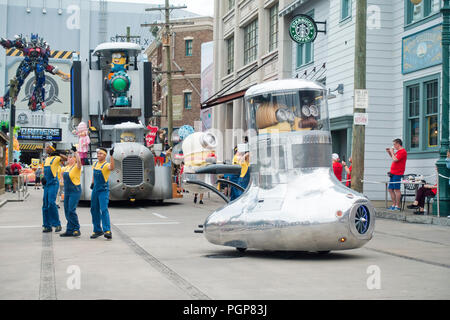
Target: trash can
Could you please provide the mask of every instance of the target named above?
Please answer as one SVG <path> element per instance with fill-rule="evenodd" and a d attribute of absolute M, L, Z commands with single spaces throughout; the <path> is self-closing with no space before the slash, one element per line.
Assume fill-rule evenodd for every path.
<path fill-rule="evenodd" d="M 12 185 L 12 176 L 5 176 L 5 185 Z"/>

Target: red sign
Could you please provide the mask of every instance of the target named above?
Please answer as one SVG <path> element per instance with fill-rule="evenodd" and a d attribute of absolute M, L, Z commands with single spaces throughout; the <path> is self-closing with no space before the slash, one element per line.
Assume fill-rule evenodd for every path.
<path fill-rule="evenodd" d="M 149 147 L 155 143 L 156 137 L 158 131 L 158 127 L 154 127 L 149 125 L 147 127 L 150 131 L 146 136 L 146 143 L 147 147 Z"/>

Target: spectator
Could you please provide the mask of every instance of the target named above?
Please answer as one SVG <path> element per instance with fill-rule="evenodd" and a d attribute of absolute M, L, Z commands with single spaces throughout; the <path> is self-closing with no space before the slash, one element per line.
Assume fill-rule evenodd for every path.
<path fill-rule="evenodd" d="M 389 192 L 393 203 L 389 210 L 400 211 L 400 204 L 401 198 L 400 183 L 405 171 L 407 156 L 407 152 L 402 146 L 402 139 L 393 139 L 393 148 L 386 148 L 386 151 L 393 160 L 389 174 L 390 178 L 390 183 L 388 187 Z M 393 151 L 396 150 L 396 152 Z"/>
<path fill-rule="evenodd" d="M 203 200 L 204 194 L 202 193 L 200 193 L 200 199 L 199 204 L 203 204 Z M 194 199 L 194 203 L 197 203 L 197 198 L 198 194 L 196 193 L 195 192 Z"/>
<path fill-rule="evenodd" d="M 11 163 L 10 163 L 6 166 L 5 171 L 5 175 L 10 176 L 12 176 Z M 5 191 L 7 192 L 11 192 L 12 190 L 12 185 L 10 184 L 5 184 Z M 12 184 L 12 181 L 11 182 Z"/>
<path fill-rule="evenodd" d="M 333 171 L 335 175 L 339 181 L 342 181 L 342 175 L 343 167 L 341 163 L 339 161 L 339 155 L 335 153 L 332 154 L 333 167 Z"/>
<path fill-rule="evenodd" d="M 349 168 L 344 160 L 342 163 L 347 175 L 346 180 L 347 180 L 346 185 L 349 188 L 351 188 L 351 180 L 352 162 L 352 157 L 350 157 L 349 160 L 350 164 L 351 164 Z"/>
<path fill-rule="evenodd" d="M 433 186 L 427 184 L 422 187 L 418 189 L 415 200 L 412 205 L 408 205 L 407 208 L 412 209 L 419 209 L 418 214 L 424 214 L 424 210 L 425 198 L 428 197 L 433 197 L 436 195 L 437 191 L 437 184 Z"/>
<path fill-rule="evenodd" d="M 35 173 L 35 185 L 34 187 L 35 191 L 36 189 L 40 190 L 39 189 L 41 182 L 42 169 L 41 169 L 40 165 L 39 165 L 36 170 Z"/>
<path fill-rule="evenodd" d="M 17 188 L 18 181 L 18 177 L 22 168 L 22 167 L 17 161 L 17 159 L 14 159 L 14 163 L 11 166 L 11 170 L 13 177 L 13 193 L 15 193 Z"/>

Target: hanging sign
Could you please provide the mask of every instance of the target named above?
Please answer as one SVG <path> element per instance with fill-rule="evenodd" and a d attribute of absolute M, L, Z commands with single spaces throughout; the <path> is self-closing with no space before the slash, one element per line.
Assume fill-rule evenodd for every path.
<path fill-rule="evenodd" d="M 146 138 L 146 146 L 148 147 L 152 146 L 155 142 L 158 129 L 158 127 L 154 127 L 149 125 L 150 126 L 146 126 L 148 127 L 146 128 L 150 130 L 148 134 L 147 133 L 145 140 Z"/>
<path fill-rule="evenodd" d="M 355 113 L 354 116 L 354 125 L 360 125 L 367 126 L 368 124 L 368 114 L 366 113 Z"/>
<path fill-rule="evenodd" d="M 318 32 L 317 24 L 310 16 L 301 14 L 294 17 L 291 22 L 289 28 L 289 33 L 292 40 L 300 44 L 312 42 L 316 39 Z"/>
<path fill-rule="evenodd" d="M 369 103 L 369 99 L 368 90 L 366 89 L 355 89 L 355 93 L 354 98 L 355 99 L 354 104 L 355 102 L 354 108 L 357 109 L 368 109 Z"/>

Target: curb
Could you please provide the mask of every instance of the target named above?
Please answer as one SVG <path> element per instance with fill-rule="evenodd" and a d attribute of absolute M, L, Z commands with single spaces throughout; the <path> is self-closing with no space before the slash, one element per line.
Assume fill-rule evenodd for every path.
<path fill-rule="evenodd" d="M 411 215 L 403 213 L 387 212 L 375 209 L 375 216 L 378 218 L 394 220 L 400 221 L 408 223 L 423 224 L 428 224 L 444 226 L 450 226 L 450 219 L 446 217 L 440 217 L 428 215 L 423 216 L 417 215 Z"/>
<path fill-rule="evenodd" d="M 8 201 L 6 200 L 0 200 L 0 208 L 4 206 Z"/>

